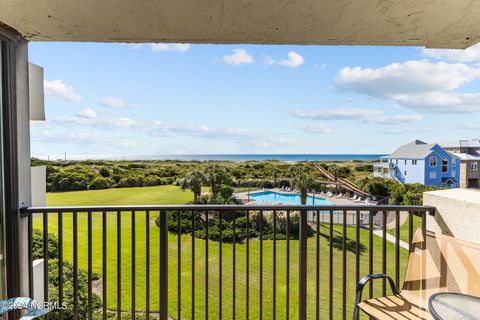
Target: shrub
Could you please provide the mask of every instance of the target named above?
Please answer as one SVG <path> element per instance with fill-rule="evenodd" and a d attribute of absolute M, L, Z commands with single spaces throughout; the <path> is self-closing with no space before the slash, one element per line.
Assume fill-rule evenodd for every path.
<path fill-rule="evenodd" d="M 43 247 L 44 249 L 43 240 L 43 232 L 38 229 L 33 229 L 32 249 L 33 259 L 43 259 Z M 56 234 L 48 233 L 48 254 L 50 259 L 54 259 L 58 258 L 58 239 Z"/>
<path fill-rule="evenodd" d="M 117 185 L 117 187 L 142 187 L 144 184 L 144 178 L 140 176 L 129 176 L 120 179 Z"/>
<path fill-rule="evenodd" d="M 162 179 L 155 176 L 149 176 L 145 178 L 144 183 L 145 186 L 157 186 L 163 184 L 164 180 L 163 182 Z"/>
<path fill-rule="evenodd" d="M 63 301 L 67 307 L 64 311 L 64 319 L 74 319 L 73 309 L 74 303 L 73 285 L 74 273 L 73 263 L 63 260 Z M 77 272 L 77 291 L 78 289 L 77 301 L 78 319 L 87 319 L 89 303 L 88 298 L 88 274 L 83 269 L 79 268 Z M 58 260 L 54 259 L 48 261 L 49 271 L 49 285 L 50 301 L 56 302 L 59 301 L 58 290 L 59 285 L 58 268 Z M 98 310 L 101 306 L 101 298 L 96 294 L 92 292 L 92 302 L 91 304 L 92 310 Z M 60 319 L 59 312 L 53 312 L 49 315 L 49 319 Z"/>
<path fill-rule="evenodd" d="M 98 177 L 93 179 L 90 185 L 90 189 L 107 189 L 112 187 L 112 186 L 115 182 L 113 179 L 109 178 L 102 177 Z"/>
<path fill-rule="evenodd" d="M 110 177 L 110 172 L 107 168 L 103 167 L 101 169 L 100 167 L 99 174 L 103 177 Z"/>

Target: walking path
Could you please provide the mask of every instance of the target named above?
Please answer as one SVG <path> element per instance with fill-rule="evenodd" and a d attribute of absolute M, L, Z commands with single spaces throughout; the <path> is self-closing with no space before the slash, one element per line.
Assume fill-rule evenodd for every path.
<path fill-rule="evenodd" d="M 386 240 L 390 242 L 395 244 L 396 242 L 396 237 L 388 233 L 386 233 Z M 401 248 L 403 248 L 407 250 L 409 250 L 409 246 L 408 243 L 401 240 L 399 240 L 399 244 Z M 373 233 L 381 238 L 383 237 L 383 234 L 381 229 L 376 229 L 378 230 L 374 230 Z"/>

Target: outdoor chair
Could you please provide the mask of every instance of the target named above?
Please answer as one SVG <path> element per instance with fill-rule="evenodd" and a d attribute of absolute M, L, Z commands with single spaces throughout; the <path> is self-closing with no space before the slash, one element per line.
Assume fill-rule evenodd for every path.
<path fill-rule="evenodd" d="M 16 298 L 12 298 L 4 300 L 0 300 L 0 317 L 6 313 L 15 310 L 27 309 L 28 313 L 20 318 L 20 320 L 29 320 L 38 318 L 43 316 L 49 313 L 52 310 L 44 308 L 38 309 L 36 307 L 36 303 L 33 299 L 25 297 L 20 297 Z"/>
<path fill-rule="evenodd" d="M 392 278 L 384 274 L 367 275 L 358 283 L 355 301 L 353 319 L 358 320 L 360 310 L 375 319 L 400 319 L 404 320 L 411 319 L 433 319 L 428 309 L 428 302 L 431 295 L 441 292 L 456 292 L 480 297 L 480 245 L 444 235 L 436 234 L 429 232 L 425 234 L 419 229 L 414 234 L 402 291 L 397 289 Z M 362 292 L 367 282 L 386 278 L 394 295 L 370 299 L 362 301 Z"/>

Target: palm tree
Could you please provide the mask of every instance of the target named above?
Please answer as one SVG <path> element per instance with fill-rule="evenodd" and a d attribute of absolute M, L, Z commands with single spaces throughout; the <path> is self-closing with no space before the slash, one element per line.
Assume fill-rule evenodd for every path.
<path fill-rule="evenodd" d="M 271 171 L 271 174 L 273 178 L 274 182 L 274 186 L 277 187 L 278 185 L 277 186 L 278 175 L 280 171 L 279 170 L 277 167 L 273 167 Z"/>
<path fill-rule="evenodd" d="M 293 177 L 291 182 L 294 187 L 300 191 L 301 204 L 306 206 L 308 194 L 308 190 L 312 189 L 314 185 L 315 181 L 314 177 L 309 173 L 308 169 L 303 166 L 296 166 L 293 171 Z"/>
<path fill-rule="evenodd" d="M 203 173 L 199 171 L 191 171 L 186 174 L 186 176 L 182 179 L 178 183 L 182 190 L 184 190 L 188 189 L 192 191 L 194 195 L 194 203 L 200 203 L 201 197 L 202 186 L 205 180 Z"/>
<path fill-rule="evenodd" d="M 228 185 L 231 181 L 231 177 L 229 173 L 226 168 L 216 164 L 214 165 L 210 165 L 205 168 L 203 172 L 204 181 L 211 187 L 212 194 L 215 196 L 221 191 L 221 185 Z"/>

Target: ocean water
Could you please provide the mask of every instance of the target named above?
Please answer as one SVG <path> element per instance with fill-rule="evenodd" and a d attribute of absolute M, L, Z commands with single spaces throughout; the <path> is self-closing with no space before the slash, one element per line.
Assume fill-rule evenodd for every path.
<path fill-rule="evenodd" d="M 250 193 L 250 200 L 256 202 L 260 205 L 262 202 L 271 203 L 281 203 L 285 205 L 289 204 L 292 205 L 301 205 L 301 200 L 299 194 L 286 194 L 268 191 L 263 192 Z M 328 200 L 324 198 L 308 196 L 307 201 L 307 205 L 329 205 L 331 204 Z"/>
<path fill-rule="evenodd" d="M 67 160 L 153 160 L 169 160 L 192 161 L 259 161 L 266 160 L 289 161 L 293 162 L 302 161 L 351 161 L 355 160 L 360 161 L 377 161 L 384 154 L 188 154 L 166 155 L 149 155 L 127 156 L 101 155 L 82 155 L 66 154 Z M 39 154 L 31 156 L 46 160 L 63 160 L 66 155 L 42 155 Z"/>

